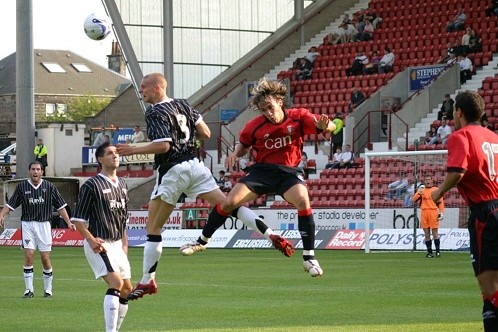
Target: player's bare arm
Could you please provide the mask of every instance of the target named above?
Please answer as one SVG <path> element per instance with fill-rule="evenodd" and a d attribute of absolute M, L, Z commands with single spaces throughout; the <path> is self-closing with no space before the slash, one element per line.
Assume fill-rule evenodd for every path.
<path fill-rule="evenodd" d="M 445 193 L 458 184 L 458 183 L 461 179 L 465 173 L 461 173 L 451 172 L 449 174 L 448 172 L 443 183 L 439 188 L 431 193 L 432 198 L 435 203 L 439 204 L 440 199 L 444 196 Z"/>
<path fill-rule="evenodd" d="M 0 212 L 0 227 L 2 227 L 3 226 L 5 217 L 9 214 L 11 210 L 7 207 L 9 206 L 4 206 Z"/>
<path fill-rule="evenodd" d="M 159 154 L 167 152 L 169 150 L 170 146 L 169 142 L 152 142 L 146 145 L 140 146 L 136 146 L 125 144 L 117 144 L 116 149 L 117 153 L 122 156 L 128 156 L 136 154 Z"/>
<path fill-rule="evenodd" d="M 76 230 L 76 226 L 71 222 L 68 214 L 66 209 L 64 208 L 63 208 L 58 211 L 60 215 L 66 223 L 68 227 L 71 231 L 75 231 Z"/>
<path fill-rule="evenodd" d="M 238 164 L 239 158 L 246 155 L 249 151 L 251 147 L 246 147 L 240 143 L 236 145 L 236 146 L 233 153 L 227 156 L 226 160 L 225 161 L 225 166 L 227 169 L 231 169 L 233 167 Z"/>
<path fill-rule="evenodd" d="M 126 229 L 124 229 L 123 236 L 121 240 L 122 242 L 122 246 L 123 250 L 127 255 L 128 253 L 128 242 L 127 233 Z"/>
<path fill-rule="evenodd" d="M 204 121 L 200 121 L 200 122 L 196 124 L 196 138 L 200 140 L 202 140 L 209 139 L 211 136 L 211 132 L 209 128 L 205 122 Z"/>

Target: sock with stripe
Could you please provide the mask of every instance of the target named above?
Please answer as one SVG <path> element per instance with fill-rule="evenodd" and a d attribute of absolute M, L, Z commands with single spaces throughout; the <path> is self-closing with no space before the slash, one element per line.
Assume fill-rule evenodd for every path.
<path fill-rule="evenodd" d="M 24 272 L 24 278 L 26 290 L 31 290 L 33 293 L 34 291 L 33 284 L 33 280 L 34 270 L 33 266 L 23 266 Z"/>
<path fill-rule="evenodd" d="M 106 293 L 103 303 L 104 316 L 106 328 L 106 331 L 117 331 L 118 318 L 119 314 L 119 299 L 120 291 L 116 289 L 109 288 Z"/>
<path fill-rule="evenodd" d="M 315 231 L 315 225 L 313 217 L 312 209 L 310 208 L 306 210 L 302 210 L 298 211 L 298 226 L 300 234 L 302 239 L 303 245 L 303 258 L 305 261 L 310 259 L 314 259 L 314 253 Z"/>
<path fill-rule="evenodd" d="M 147 235 L 147 241 L 144 246 L 143 271 L 143 276 L 140 283 L 142 284 L 146 284 L 150 282 L 150 280 L 155 278 L 155 273 L 157 266 L 162 254 L 162 235 Z"/>
<path fill-rule="evenodd" d="M 51 296 L 52 294 L 52 289 L 53 273 L 53 269 L 51 268 L 48 270 L 43 269 L 43 273 L 44 287 L 45 292 L 48 292 Z"/>

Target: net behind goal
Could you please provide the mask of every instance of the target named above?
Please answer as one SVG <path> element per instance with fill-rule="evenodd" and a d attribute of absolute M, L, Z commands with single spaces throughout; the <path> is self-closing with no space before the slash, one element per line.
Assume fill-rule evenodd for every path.
<path fill-rule="evenodd" d="M 369 216 L 370 223 L 366 223 L 366 231 L 371 233 L 365 242 L 365 252 L 372 250 L 425 250 L 424 232 L 419 226 L 420 210 L 418 204 L 414 204 L 411 199 L 416 189 L 423 181 L 426 175 L 432 176 L 435 186 L 440 186 L 446 174 L 446 150 L 426 150 L 424 151 L 387 152 L 369 152 L 365 154 L 365 203 L 366 215 Z M 442 250 L 468 250 L 467 213 L 467 208 L 457 189 L 453 188 L 443 197 L 445 206 L 444 217 L 439 226 L 439 233 Z M 396 190 L 396 183 L 407 181 L 409 186 Z"/>

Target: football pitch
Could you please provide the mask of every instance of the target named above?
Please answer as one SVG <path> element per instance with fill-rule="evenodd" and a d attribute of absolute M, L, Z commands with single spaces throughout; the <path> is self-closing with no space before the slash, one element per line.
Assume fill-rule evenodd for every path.
<path fill-rule="evenodd" d="M 164 248 L 157 275 L 158 293 L 129 303 L 129 311 L 120 331 L 196 331 L 200 332 L 229 331 L 295 332 L 308 331 L 399 331 L 482 331 L 481 315 L 482 301 L 469 261 L 469 253 L 443 251 L 442 258 L 426 259 L 424 253 L 376 253 L 366 254 L 361 251 L 317 251 L 317 257 L 325 273 L 322 278 L 312 278 L 302 270 L 301 252 L 297 251 L 292 258 L 286 258 L 276 250 L 262 249 L 213 249 L 188 257 L 181 256 L 176 248 Z M 2 298 L 0 302 L 0 331 L 104 331 L 102 304 L 107 285 L 103 281 L 94 279 L 81 248 L 54 248 L 52 255 L 54 274 L 54 298 L 43 299 L 42 266 L 37 252 L 35 262 L 35 298 L 23 300 L 24 284 L 22 274 L 23 252 L 17 247 L 0 247 Z M 143 248 L 130 248 L 129 256 L 132 267 L 133 285 L 141 277 Z"/>

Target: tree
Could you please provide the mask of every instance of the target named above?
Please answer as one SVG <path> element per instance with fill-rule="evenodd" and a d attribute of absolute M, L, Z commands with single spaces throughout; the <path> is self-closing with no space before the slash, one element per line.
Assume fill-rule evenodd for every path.
<path fill-rule="evenodd" d="M 105 98 L 88 95 L 89 96 L 75 97 L 69 100 L 68 101 L 65 109 L 58 106 L 53 115 L 48 115 L 44 114 L 39 118 L 43 122 L 59 122 L 63 123 L 70 122 L 85 122 L 89 118 L 93 117 L 105 108 L 111 102 L 111 98 Z"/>

